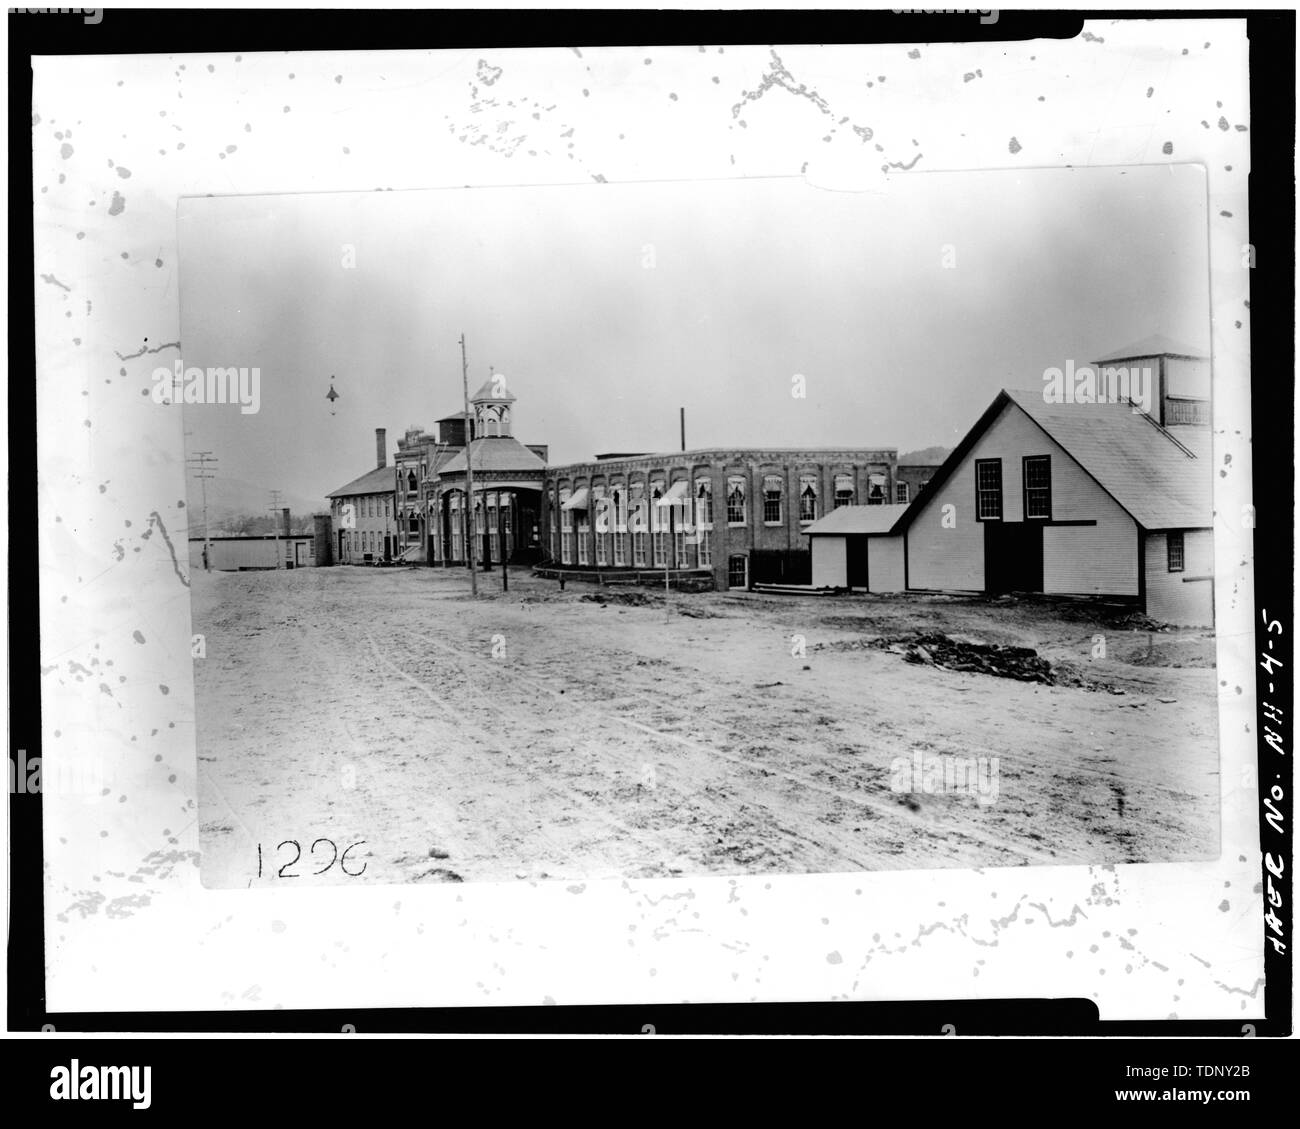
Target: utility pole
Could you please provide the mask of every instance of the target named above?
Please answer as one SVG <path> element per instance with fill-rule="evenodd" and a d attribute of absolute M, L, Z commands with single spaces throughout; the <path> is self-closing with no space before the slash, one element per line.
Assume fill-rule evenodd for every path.
<path fill-rule="evenodd" d="M 463 391 L 466 433 L 466 504 L 462 511 L 466 525 L 465 535 L 472 596 L 476 597 L 478 593 L 475 560 L 475 540 L 477 535 L 473 495 L 472 449 L 473 437 L 472 419 L 469 412 L 467 363 L 465 338 L 462 332 L 461 339 Z"/>
<path fill-rule="evenodd" d="M 283 563 L 280 545 L 279 527 L 280 523 L 280 496 L 282 491 L 274 489 L 269 491 L 272 496 L 272 502 L 269 508 L 272 513 L 275 540 L 276 570 L 283 568 Z"/>
<path fill-rule="evenodd" d="M 507 524 L 513 526 L 513 522 L 507 523 L 506 519 L 507 510 L 504 500 L 507 495 L 502 493 L 499 498 L 498 511 L 498 532 L 501 558 L 502 592 L 508 592 L 508 569 L 509 547 L 507 543 Z"/>
<path fill-rule="evenodd" d="M 211 552 L 208 517 L 206 486 L 206 481 L 216 477 L 215 470 L 209 470 L 209 465 L 215 466 L 218 460 L 210 451 L 202 451 L 188 457 L 186 461 L 193 475 L 201 481 L 204 534 L 204 545 L 203 558 L 205 571 L 211 571 Z"/>
<path fill-rule="evenodd" d="M 433 472 L 439 464 L 439 457 L 450 446 L 438 441 L 433 444 L 427 464 L 421 464 L 421 483 L 414 512 L 418 517 L 420 529 L 424 530 L 426 562 L 431 568 L 434 563 L 433 543 L 438 544 L 441 555 L 444 569 L 448 564 L 447 558 L 449 547 L 443 540 L 441 497 L 435 494 L 427 506 L 424 496 L 424 480 L 432 478 Z"/>

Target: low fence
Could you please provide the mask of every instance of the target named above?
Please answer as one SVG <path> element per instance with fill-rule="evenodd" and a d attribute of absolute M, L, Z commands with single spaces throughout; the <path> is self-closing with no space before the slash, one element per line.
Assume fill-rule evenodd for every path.
<path fill-rule="evenodd" d="M 715 590 L 712 569 L 675 569 L 671 570 L 633 569 L 595 569 L 543 563 L 535 566 L 532 571 L 534 576 L 566 582 L 573 581 L 596 584 L 602 586 L 621 586 L 664 587 L 666 576 L 669 587 L 688 592 Z"/>

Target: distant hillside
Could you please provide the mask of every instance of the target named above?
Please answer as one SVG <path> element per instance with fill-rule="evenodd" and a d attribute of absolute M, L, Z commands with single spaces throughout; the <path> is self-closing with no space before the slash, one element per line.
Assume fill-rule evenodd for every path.
<path fill-rule="evenodd" d="M 231 532 L 270 532 L 270 516 L 271 494 L 268 488 L 236 478 L 223 476 L 218 468 L 215 477 L 207 481 L 208 520 L 212 531 L 227 529 Z M 288 493 L 281 493 L 280 506 L 289 506 L 294 529 L 310 528 L 310 514 L 329 509 L 324 498 L 314 500 Z M 196 530 L 202 527 L 202 488 L 198 479 L 191 475 L 187 479 L 187 506 L 190 511 L 190 523 Z M 267 528 L 262 531 L 256 519 L 265 517 Z"/>
<path fill-rule="evenodd" d="M 933 446 L 899 455 L 898 463 L 904 465 L 939 465 L 951 454 L 952 448 L 937 446 Z"/>

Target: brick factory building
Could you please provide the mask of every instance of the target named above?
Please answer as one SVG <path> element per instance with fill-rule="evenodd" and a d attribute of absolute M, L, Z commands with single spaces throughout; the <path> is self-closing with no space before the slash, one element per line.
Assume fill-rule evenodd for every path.
<path fill-rule="evenodd" d="M 917 498 L 922 490 L 940 469 L 940 464 L 900 464 L 896 469 L 896 478 L 893 497 L 889 500 L 894 504 L 906 505 Z"/>
<path fill-rule="evenodd" d="M 895 496 L 898 477 L 896 448 L 717 448 L 659 454 L 610 455 L 589 462 L 547 468 L 542 521 L 551 564 L 558 569 L 605 576 L 669 571 L 682 580 L 710 581 L 719 589 L 746 587 L 753 583 L 810 584 L 812 562 L 802 531 L 832 509 L 857 504 L 884 505 Z"/>

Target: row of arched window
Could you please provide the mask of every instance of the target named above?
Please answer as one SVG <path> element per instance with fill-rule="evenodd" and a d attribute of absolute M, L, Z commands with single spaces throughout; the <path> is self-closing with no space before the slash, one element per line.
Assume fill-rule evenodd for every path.
<path fill-rule="evenodd" d="M 562 487 L 557 495 L 561 530 L 585 530 L 605 512 L 615 529 L 625 529 L 641 520 L 652 529 L 669 526 L 668 518 L 657 503 L 663 499 L 667 488 L 663 479 L 651 479 L 648 498 L 646 482 L 577 488 Z M 685 480 L 674 481 L 672 490 L 682 486 L 680 502 L 674 502 L 678 522 L 689 528 L 694 525 L 711 526 L 713 521 L 712 477 L 697 475 L 689 491 L 684 490 Z M 779 525 L 785 522 L 786 480 L 782 474 L 763 475 L 759 502 L 764 524 Z M 811 473 L 799 475 L 797 501 L 799 523 L 809 524 L 822 515 L 819 474 Z M 747 477 L 730 474 L 726 480 L 725 508 L 727 525 L 748 525 Z M 833 476 L 832 509 L 858 504 L 854 474 L 838 473 Z M 866 505 L 887 503 L 885 475 L 869 475 Z M 899 483 L 898 501 L 907 501 L 906 483 Z M 581 499 L 581 505 L 569 505 L 576 495 Z M 648 503 L 649 515 L 637 516 Z"/>

